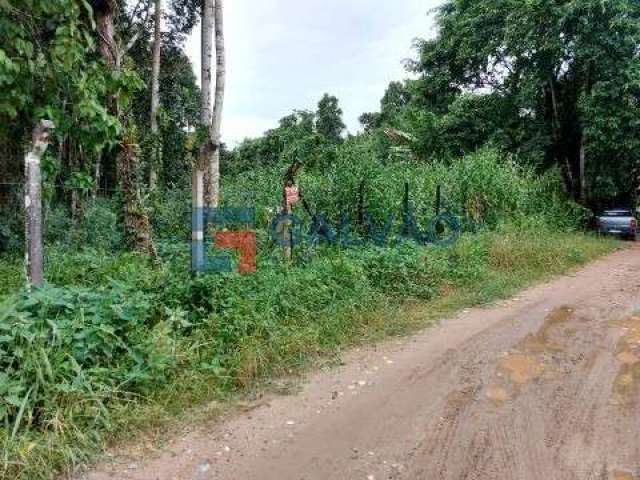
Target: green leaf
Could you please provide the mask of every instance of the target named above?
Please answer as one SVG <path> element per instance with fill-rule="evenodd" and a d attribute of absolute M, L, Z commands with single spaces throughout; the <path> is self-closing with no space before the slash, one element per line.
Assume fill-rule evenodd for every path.
<path fill-rule="evenodd" d="M 31 387 L 27 392 L 22 401 L 17 415 L 15 420 L 10 439 L 10 442 L 13 442 L 19 429 L 27 404 L 29 397 L 34 387 Z"/>

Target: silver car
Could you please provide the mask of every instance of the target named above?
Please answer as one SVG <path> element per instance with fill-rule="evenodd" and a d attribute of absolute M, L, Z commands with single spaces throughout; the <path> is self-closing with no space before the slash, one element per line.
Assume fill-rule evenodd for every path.
<path fill-rule="evenodd" d="M 604 234 L 610 234 L 619 236 L 623 238 L 627 238 L 635 241 L 637 233 L 637 221 L 632 211 L 628 209 L 611 209 L 602 212 L 602 214 L 596 217 L 598 232 Z"/>

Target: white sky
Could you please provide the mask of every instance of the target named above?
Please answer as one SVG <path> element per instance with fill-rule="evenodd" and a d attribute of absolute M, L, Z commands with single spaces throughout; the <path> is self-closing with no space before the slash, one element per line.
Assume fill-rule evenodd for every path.
<path fill-rule="evenodd" d="M 324 92 L 338 96 L 343 111 L 345 122 L 352 133 L 359 129 L 358 117 L 364 112 L 378 110 L 380 100 L 389 82 L 408 77 L 400 62 L 415 55 L 412 46 L 413 39 L 430 37 L 434 33 L 432 9 L 443 0 L 226 0 L 225 5 L 225 28 L 227 59 L 227 85 L 223 123 L 223 141 L 232 146 L 246 137 L 254 137 L 277 125 L 277 121 L 295 109 L 314 109 Z M 186 50 L 194 65 L 196 76 L 200 77 L 200 30 L 198 27 L 187 41 Z"/>

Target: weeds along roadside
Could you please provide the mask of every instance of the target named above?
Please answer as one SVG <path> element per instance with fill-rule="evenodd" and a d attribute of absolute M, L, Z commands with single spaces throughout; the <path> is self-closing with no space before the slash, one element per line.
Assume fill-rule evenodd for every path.
<path fill-rule="evenodd" d="M 11 325 L 13 329 L 2 331 L 3 368 L 0 380 L 4 402 L 2 438 L 6 478 L 47 478 L 47 472 L 81 462 L 113 436 L 160 426 L 182 410 L 247 389 L 263 378 L 299 371 L 315 359 L 330 356 L 351 345 L 415 331 L 440 314 L 505 296 L 537 279 L 572 268 L 615 248 L 615 244 L 579 234 L 547 232 L 544 236 L 519 230 L 466 235 L 457 245 L 441 249 L 411 246 L 382 255 L 375 249 L 322 256 L 301 268 L 259 271 L 254 277 L 206 277 L 192 282 L 169 271 L 156 275 L 139 258 L 135 268 L 140 273 L 146 270 L 153 280 L 141 275 L 137 285 L 122 285 L 117 277 L 104 289 L 90 290 L 80 287 L 48 287 L 34 295 L 21 295 L 2 305 L 0 325 Z M 396 315 L 403 298 L 419 299 L 423 313 L 419 317 Z M 128 279 L 132 259 L 118 273 Z"/>

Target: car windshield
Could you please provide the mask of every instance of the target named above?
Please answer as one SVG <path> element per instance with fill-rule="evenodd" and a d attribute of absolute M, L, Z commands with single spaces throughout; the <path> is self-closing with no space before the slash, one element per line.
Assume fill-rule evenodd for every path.
<path fill-rule="evenodd" d="M 604 211 L 603 216 L 612 217 L 625 217 L 632 216 L 632 214 L 630 210 L 606 210 L 608 211 Z"/>

